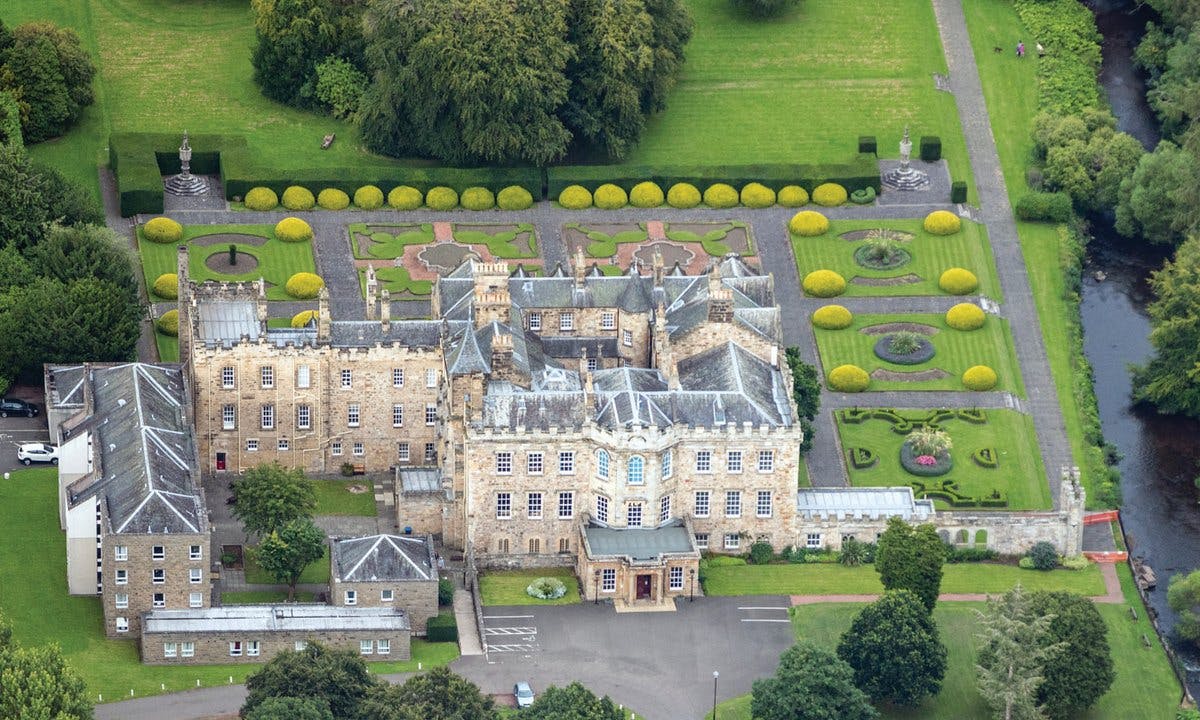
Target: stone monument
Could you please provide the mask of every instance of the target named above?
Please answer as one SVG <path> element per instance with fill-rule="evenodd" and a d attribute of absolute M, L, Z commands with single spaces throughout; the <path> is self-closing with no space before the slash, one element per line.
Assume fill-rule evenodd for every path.
<path fill-rule="evenodd" d="M 166 192 L 178 196 L 194 196 L 203 194 L 208 191 L 208 184 L 204 178 L 193 175 L 190 171 L 190 163 L 192 152 L 189 143 L 188 134 L 185 129 L 179 153 L 181 165 L 181 173 L 167 178 L 164 184 Z"/>
<path fill-rule="evenodd" d="M 910 139 L 908 126 L 906 125 L 900 145 L 900 167 L 885 172 L 882 177 L 882 182 L 884 186 L 895 190 L 908 191 L 922 190 L 928 187 L 930 181 L 926 172 L 912 168 L 910 162 L 912 143 Z"/>

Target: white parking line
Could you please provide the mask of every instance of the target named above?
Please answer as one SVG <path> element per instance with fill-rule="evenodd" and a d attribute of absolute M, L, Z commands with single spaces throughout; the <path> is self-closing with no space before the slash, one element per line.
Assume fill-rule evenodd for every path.
<path fill-rule="evenodd" d="M 531 645 L 516 644 L 512 645 L 493 645 L 489 644 L 486 648 L 488 652 L 502 653 L 511 652 L 531 652 L 535 650 L 535 646 Z"/>
<path fill-rule="evenodd" d="M 485 635 L 536 635 L 537 631 L 535 627 L 503 627 L 497 628 L 489 627 L 485 627 Z"/>
<path fill-rule="evenodd" d="M 775 623 L 789 623 L 792 622 L 788 619 L 757 619 L 743 618 L 740 622 L 752 622 Z"/>
<path fill-rule="evenodd" d="M 790 607 L 782 606 L 747 606 L 737 608 L 744 611 L 763 610 L 772 610 L 787 611 Z"/>
<path fill-rule="evenodd" d="M 506 615 L 502 616 L 483 616 L 483 620 L 498 619 L 508 619 L 529 618 L 533 618 L 533 615 Z"/>

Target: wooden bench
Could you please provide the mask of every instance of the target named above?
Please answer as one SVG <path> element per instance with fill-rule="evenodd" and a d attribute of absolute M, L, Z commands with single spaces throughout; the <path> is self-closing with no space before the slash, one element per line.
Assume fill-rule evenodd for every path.
<path fill-rule="evenodd" d="M 353 475 L 365 475 L 366 469 L 365 464 L 359 463 L 353 465 Z"/>

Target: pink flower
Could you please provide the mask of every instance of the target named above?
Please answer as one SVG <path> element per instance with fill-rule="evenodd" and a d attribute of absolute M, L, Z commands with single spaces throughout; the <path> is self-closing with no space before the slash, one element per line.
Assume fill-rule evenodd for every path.
<path fill-rule="evenodd" d="M 920 455 L 915 458 L 915 462 L 919 465 L 926 466 L 933 466 L 937 464 L 937 459 L 931 455 Z"/>

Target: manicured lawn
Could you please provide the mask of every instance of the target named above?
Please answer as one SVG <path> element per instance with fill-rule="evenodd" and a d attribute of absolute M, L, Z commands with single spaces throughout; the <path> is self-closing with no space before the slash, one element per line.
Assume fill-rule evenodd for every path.
<path fill-rule="evenodd" d="M 431 294 L 433 282 L 429 280 L 413 280 L 407 268 L 403 267 L 383 267 L 376 269 L 376 276 L 380 289 L 388 290 L 391 300 L 419 299 L 424 300 Z M 358 268 L 360 286 L 364 299 L 366 295 L 366 268 Z"/>
<path fill-rule="evenodd" d="M 973 331 L 962 331 L 950 328 L 941 314 L 897 314 L 884 315 L 857 315 L 849 328 L 837 330 L 814 329 L 822 364 L 828 374 L 831 369 L 844 364 L 855 364 L 872 374 L 877 369 L 899 372 L 919 372 L 937 368 L 949 374 L 946 378 L 925 380 L 886 380 L 872 377 L 869 390 L 964 390 L 961 377 L 964 371 L 975 365 L 988 365 L 996 371 L 999 379 L 995 389 L 1024 396 L 1024 389 L 1007 320 L 990 314 L 983 327 Z M 872 349 L 882 336 L 867 334 L 861 330 L 888 323 L 915 323 L 933 327 L 938 332 L 930 337 L 937 353 L 929 361 L 915 365 L 893 364 L 878 357 Z"/>
<path fill-rule="evenodd" d="M 1007 494 L 1009 510 L 1050 509 L 1051 500 L 1031 418 L 1015 411 L 986 409 L 986 424 L 976 424 L 955 418 L 946 420 L 940 425 L 952 438 L 954 466 L 947 475 L 926 479 L 931 485 L 946 480 L 958 483 L 958 493 L 981 498 L 996 490 Z M 843 423 L 839 417 L 838 426 L 842 448 L 847 452 L 852 448 L 867 448 L 878 458 L 873 466 L 861 470 L 847 463 L 851 484 L 855 486 L 887 486 L 906 485 L 918 479 L 903 469 L 899 461 L 900 448 L 907 436 L 895 433 L 887 420 L 870 419 L 858 424 Z M 999 463 L 996 468 L 983 468 L 974 461 L 971 454 L 983 448 L 995 448 Z M 944 505 L 939 499 L 938 508 Z"/>
<path fill-rule="evenodd" d="M 961 232 L 951 236 L 935 236 L 925 232 L 922 226 L 923 219 L 905 220 L 833 220 L 827 234 L 817 237 L 791 237 L 800 278 L 818 269 L 828 269 L 839 273 L 847 280 L 847 296 L 888 296 L 947 295 L 937 286 L 940 275 L 950 267 L 962 267 L 976 274 L 981 285 L 973 295 L 983 295 L 999 300 L 1003 298 L 985 225 L 963 220 Z M 848 240 L 839 236 L 850 231 L 874 230 L 880 228 L 909 233 L 914 237 L 900 244 L 913 258 L 904 265 L 888 270 L 876 270 L 861 266 L 854 259 L 854 252 L 865 244 L 864 240 Z M 867 285 L 854 282 L 854 278 L 897 278 L 909 275 L 919 276 L 919 281 L 890 285 Z"/>
<path fill-rule="evenodd" d="M 243 591 L 241 592 L 222 592 L 221 597 L 223 605 L 256 604 L 274 604 L 287 602 L 287 591 Z M 294 601 L 300 603 L 309 603 L 314 602 L 314 593 L 298 590 Z"/>
<path fill-rule="evenodd" d="M 279 584 L 275 578 L 259 566 L 256 557 L 257 547 L 248 547 L 245 552 L 244 563 L 245 576 L 247 584 Z M 330 563 L 328 547 L 326 547 L 323 557 L 309 565 L 301 575 L 298 584 L 324 584 L 329 582 L 330 576 Z"/>
<path fill-rule="evenodd" d="M 179 362 L 179 342 L 177 336 L 170 336 L 156 330 L 154 334 L 160 362 Z"/>
<path fill-rule="evenodd" d="M 317 497 L 316 515 L 349 515 L 374 517 L 378 514 L 371 482 L 363 479 L 355 480 L 322 480 L 314 480 Z M 367 487 L 366 492 L 353 493 L 348 489 L 354 485 Z"/>
<path fill-rule="evenodd" d="M 481 596 L 484 605 L 491 606 L 522 605 L 563 605 L 579 603 L 580 599 L 578 583 L 572 569 L 568 568 L 544 568 L 540 569 L 504 571 L 490 571 L 481 574 L 479 579 Z M 560 579 L 566 586 L 566 594 L 561 598 L 553 600 L 540 600 L 529 595 L 525 590 L 533 580 L 540 577 L 554 577 Z"/>

